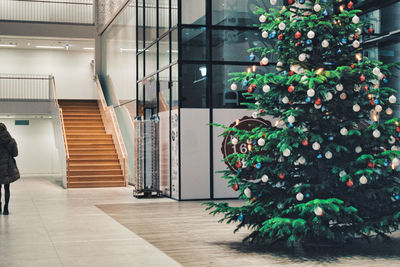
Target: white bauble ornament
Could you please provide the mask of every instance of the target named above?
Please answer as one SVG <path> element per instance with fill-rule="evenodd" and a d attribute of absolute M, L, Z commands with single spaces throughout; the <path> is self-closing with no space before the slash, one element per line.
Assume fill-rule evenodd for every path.
<path fill-rule="evenodd" d="M 395 146 L 392 146 L 391 149 L 393 151 L 399 151 L 399 147 Z"/>
<path fill-rule="evenodd" d="M 343 135 L 344 136 L 348 134 L 348 129 L 344 127 L 340 130 L 341 135 Z"/>
<path fill-rule="evenodd" d="M 360 46 L 360 42 L 357 40 L 355 40 L 352 45 L 353 45 L 354 48 L 359 48 Z"/>
<path fill-rule="evenodd" d="M 313 39 L 315 36 L 315 32 L 314 31 L 310 31 L 307 33 L 307 36 L 309 39 Z"/>
<path fill-rule="evenodd" d="M 362 152 L 362 148 L 359 146 L 358 146 L 355 148 L 355 152 L 359 154 L 360 153 Z"/>
<path fill-rule="evenodd" d="M 281 67 L 283 66 L 283 63 L 279 61 L 278 63 L 277 61 L 276 67 L 277 65 L 276 69 L 279 71 L 283 70 L 282 69 Z"/>
<path fill-rule="evenodd" d="M 325 40 L 323 40 L 321 44 L 321 46 L 325 48 L 329 47 L 329 41 Z"/>
<path fill-rule="evenodd" d="M 322 105 L 320 105 L 314 104 L 314 108 L 317 109 L 321 109 L 322 107 Z"/>
<path fill-rule="evenodd" d="M 331 159 L 333 156 L 332 152 L 329 151 L 325 153 L 325 156 L 327 159 Z"/>
<path fill-rule="evenodd" d="M 375 111 L 379 113 L 382 112 L 383 109 L 381 105 L 376 105 L 375 107 Z"/>
<path fill-rule="evenodd" d="M 322 214 L 324 213 L 322 208 L 320 207 L 316 207 L 314 210 L 315 215 L 320 216 L 324 215 Z"/>
<path fill-rule="evenodd" d="M 261 182 L 267 183 L 269 179 L 269 177 L 268 176 L 264 174 L 261 179 L 263 181 Z"/>
<path fill-rule="evenodd" d="M 381 132 L 377 129 L 373 132 L 373 135 L 375 138 L 379 138 L 381 136 Z"/>
<path fill-rule="evenodd" d="M 296 199 L 299 201 L 303 201 L 304 197 L 305 196 L 301 193 L 299 193 L 296 195 Z"/>
<path fill-rule="evenodd" d="M 276 5 L 277 4 L 277 0 L 270 0 L 271 5 Z"/>
<path fill-rule="evenodd" d="M 288 122 L 292 124 L 295 122 L 295 117 L 291 115 L 288 117 Z"/>
<path fill-rule="evenodd" d="M 303 84 L 307 84 L 307 78 L 308 78 L 305 74 L 303 77 L 302 75 L 300 82 Z"/>
<path fill-rule="evenodd" d="M 343 176 L 347 175 L 347 172 L 343 170 L 339 173 L 340 178 L 345 177 Z"/>
<path fill-rule="evenodd" d="M 315 90 L 313 89 L 309 89 L 307 92 L 307 96 L 312 97 L 316 96 L 315 95 Z"/>
<path fill-rule="evenodd" d="M 397 141 L 396 140 L 393 136 L 391 136 L 388 142 L 390 143 L 388 144 L 393 144 Z"/>
<path fill-rule="evenodd" d="M 400 165 L 400 159 L 398 158 L 394 158 L 392 161 L 392 167 L 395 169 L 399 167 Z"/>
<path fill-rule="evenodd" d="M 283 152 L 283 154 L 285 157 L 289 157 L 291 155 L 291 151 L 289 149 L 285 149 Z"/>
<path fill-rule="evenodd" d="M 319 4 L 315 4 L 317 5 L 314 5 L 314 11 L 316 12 L 320 12 L 322 8 L 321 7 Z"/>
<path fill-rule="evenodd" d="M 352 21 L 354 24 L 358 24 L 360 21 L 360 19 L 357 15 L 352 18 Z"/>
<path fill-rule="evenodd" d="M 284 159 L 281 155 L 278 160 L 278 162 L 281 162 L 279 163 L 284 162 Z"/>
<path fill-rule="evenodd" d="M 270 92 L 270 86 L 266 84 L 266 85 L 263 86 L 263 92 L 267 93 Z"/>
<path fill-rule="evenodd" d="M 359 112 L 361 108 L 358 104 L 354 104 L 356 105 L 353 105 L 353 111 L 355 112 Z"/>
<path fill-rule="evenodd" d="M 300 157 L 298 160 L 299 164 L 304 165 L 306 163 L 306 159 L 304 157 Z"/>
<path fill-rule="evenodd" d="M 312 146 L 312 148 L 316 151 L 320 149 L 320 144 L 318 142 L 314 142 Z"/>
<path fill-rule="evenodd" d="M 307 57 L 308 56 L 304 53 L 303 53 L 301 54 L 300 54 L 298 58 L 300 62 L 301 61 L 305 61 Z"/>
<path fill-rule="evenodd" d="M 264 146 L 266 142 L 265 139 L 261 138 L 259 140 L 258 138 L 257 144 L 260 146 Z"/>
<path fill-rule="evenodd" d="M 360 35 L 362 32 L 361 28 L 357 28 L 356 30 L 356 34 Z"/>
<path fill-rule="evenodd" d="M 244 193 L 249 200 L 251 197 L 251 190 L 248 188 L 247 187 L 244 191 Z"/>
<path fill-rule="evenodd" d="M 391 108 L 387 108 L 386 111 L 387 116 L 388 115 L 392 115 L 393 114 L 393 110 Z"/>
<path fill-rule="evenodd" d="M 282 31 L 286 29 L 286 26 L 284 22 L 281 22 L 278 26 L 279 30 L 281 30 Z"/>
<path fill-rule="evenodd" d="M 263 31 L 262 33 L 262 37 L 266 39 L 267 37 L 268 39 L 269 33 L 267 31 Z"/>
<path fill-rule="evenodd" d="M 381 72 L 379 75 L 378 73 L 378 79 L 381 80 L 385 77 L 384 76 Z"/>
<path fill-rule="evenodd" d="M 269 61 L 270 60 L 266 57 L 263 57 L 261 61 L 262 65 L 265 65 L 263 66 L 268 65 Z"/>
<path fill-rule="evenodd" d="M 337 84 L 336 86 L 336 90 L 339 91 L 343 91 L 344 87 L 342 84 Z"/>
<path fill-rule="evenodd" d="M 267 19 L 265 15 L 263 14 L 259 17 L 259 21 L 262 23 L 264 23 L 266 20 Z"/>
<path fill-rule="evenodd" d="M 258 112 L 253 112 L 252 115 L 253 118 L 258 118 Z"/>
<path fill-rule="evenodd" d="M 377 67 L 376 66 L 373 70 L 373 74 L 377 76 L 380 74 L 381 74 L 381 72 L 379 68 Z"/>
<path fill-rule="evenodd" d="M 289 101 L 288 97 L 285 96 L 282 100 L 282 103 L 286 104 L 290 102 Z"/>
<path fill-rule="evenodd" d="M 236 138 L 232 138 L 231 142 L 232 142 L 233 145 L 237 145 L 238 143 L 238 139 Z"/>
<path fill-rule="evenodd" d="M 328 92 L 325 97 L 326 100 L 329 101 L 333 99 L 333 94 L 329 92 Z"/>
<path fill-rule="evenodd" d="M 231 88 L 230 86 L 231 90 L 236 91 L 238 89 L 237 84 L 236 85 L 235 83 L 231 84 Z"/>
<path fill-rule="evenodd" d="M 364 176 L 362 176 L 362 178 L 361 176 L 359 180 L 361 185 L 362 183 L 363 185 L 368 183 L 368 179 Z"/>
<path fill-rule="evenodd" d="M 397 102 L 397 100 L 396 96 L 393 95 L 389 97 L 389 101 L 392 105 L 393 104 Z"/>

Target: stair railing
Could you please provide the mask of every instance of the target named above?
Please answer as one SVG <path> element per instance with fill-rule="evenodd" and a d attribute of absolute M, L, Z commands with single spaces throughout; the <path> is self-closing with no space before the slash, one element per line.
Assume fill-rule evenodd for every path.
<path fill-rule="evenodd" d="M 66 179 L 68 179 L 70 171 L 70 158 L 66 133 L 64 120 L 63 119 L 63 111 L 58 102 L 55 81 L 54 76 L 50 76 L 50 87 L 54 90 L 51 90 L 51 98 L 54 99 L 55 104 L 58 110 L 58 113 L 56 114 L 57 118 L 59 115 L 59 119 L 61 123 L 62 134 L 64 142 L 64 146 L 66 159 Z"/>
<path fill-rule="evenodd" d="M 123 174 L 125 181 L 125 186 L 128 180 L 127 161 L 127 152 L 125 146 L 123 142 L 122 136 L 117 120 L 115 112 L 112 106 L 107 106 L 103 91 L 97 74 L 94 78 L 98 94 L 98 101 L 100 109 L 101 115 L 103 119 L 107 134 L 111 134 L 113 141 L 117 146 L 116 148 L 119 161 Z"/>

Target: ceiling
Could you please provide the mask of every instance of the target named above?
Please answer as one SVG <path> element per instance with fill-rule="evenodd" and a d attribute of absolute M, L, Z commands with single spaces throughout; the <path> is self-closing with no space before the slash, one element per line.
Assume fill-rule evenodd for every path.
<path fill-rule="evenodd" d="M 58 50 L 79 51 L 83 51 L 94 52 L 94 39 L 72 39 L 50 38 L 22 37 L 8 36 L 0 36 L 0 49 L 25 49 Z"/>

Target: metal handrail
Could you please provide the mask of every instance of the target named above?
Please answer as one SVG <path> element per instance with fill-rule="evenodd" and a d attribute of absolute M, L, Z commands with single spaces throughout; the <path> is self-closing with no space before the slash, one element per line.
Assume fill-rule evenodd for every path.
<path fill-rule="evenodd" d="M 58 101 L 56 88 L 54 76 L 51 76 L 50 78 L 52 82 L 53 91 L 54 95 L 54 99 L 55 103 L 58 108 L 61 122 L 63 136 L 64 142 L 64 146 L 66 154 L 66 159 L 67 163 L 66 165 L 67 171 L 67 176 L 68 178 L 70 167 L 70 158 L 66 134 L 65 126 L 63 118 L 63 113 L 62 109 L 59 104 Z"/>

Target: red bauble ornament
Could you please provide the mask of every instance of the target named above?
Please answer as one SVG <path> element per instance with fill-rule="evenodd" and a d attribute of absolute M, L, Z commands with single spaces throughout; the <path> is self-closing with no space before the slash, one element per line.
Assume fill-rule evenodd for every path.
<path fill-rule="evenodd" d="M 300 32 L 296 32 L 295 35 L 295 39 L 299 39 L 302 35 Z"/>
<path fill-rule="evenodd" d="M 374 100 L 376 99 L 372 98 L 370 101 L 370 103 L 373 107 L 375 105 Z"/>
<path fill-rule="evenodd" d="M 365 93 L 366 92 L 369 91 L 369 88 L 366 84 L 363 89 Z"/>
<path fill-rule="evenodd" d="M 256 198 L 254 196 L 251 200 L 251 203 L 255 202 Z"/>
<path fill-rule="evenodd" d="M 348 180 L 346 184 L 348 187 L 352 187 L 354 184 L 352 180 Z"/>
<path fill-rule="evenodd" d="M 239 161 L 235 164 L 236 168 L 240 168 L 242 165 L 241 161 Z"/>
<path fill-rule="evenodd" d="M 396 128 L 396 132 L 399 132 L 400 134 L 400 126 L 397 126 Z"/>
<path fill-rule="evenodd" d="M 349 66 L 353 69 L 356 67 L 354 66 L 356 65 L 352 64 Z"/>
<path fill-rule="evenodd" d="M 304 139 L 302 142 L 303 147 L 304 146 L 308 146 L 309 143 L 307 139 Z"/>
<path fill-rule="evenodd" d="M 251 93 L 253 93 L 255 88 L 256 88 L 256 85 L 255 84 L 251 84 L 248 88 L 248 92 Z"/>
<path fill-rule="evenodd" d="M 288 4 L 290 5 L 294 3 L 294 0 L 288 0 Z"/>
<path fill-rule="evenodd" d="M 321 99 L 319 97 L 315 102 L 316 105 L 321 105 L 322 103 Z"/>
<path fill-rule="evenodd" d="M 292 85 L 291 84 L 288 88 L 288 92 L 290 93 L 294 92 L 295 87 Z"/>
<path fill-rule="evenodd" d="M 369 162 L 368 165 L 369 168 L 374 168 L 374 166 L 375 166 L 373 162 Z"/>
<path fill-rule="evenodd" d="M 239 185 L 238 184 L 234 184 L 232 187 L 232 188 L 234 191 L 238 191 L 239 187 Z"/>
<path fill-rule="evenodd" d="M 354 39 L 358 40 L 359 39 L 359 35 L 357 34 L 355 34 L 354 37 Z"/>
<path fill-rule="evenodd" d="M 283 39 L 284 35 L 282 33 L 278 35 L 278 39 L 281 40 Z"/>
<path fill-rule="evenodd" d="M 360 76 L 360 81 L 363 82 L 366 80 L 366 77 L 363 75 Z"/>
<path fill-rule="evenodd" d="M 296 45 L 296 47 L 298 47 L 302 45 L 302 42 L 297 42 Z"/>
<path fill-rule="evenodd" d="M 368 34 L 372 35 L 373 33 L 374 35 L 374 29 L 372 27 L 368 29 Z"/>
<path fill-rule="evenodd" d="M 351 1 L 350 1 L 347 6 L 348 9 L 352 9 L 354 7 L 354 3 Z"/>
<path fill-rule="evenodd" d="M 289 76 L 292 76 L 296 73 L 292 70 L 290 71 L 289 72 Z"/>
<path fill-rule="evenodd" d="M 280 173 L 279 176 L 280 179 L 284 179 L 285 178 L 285 174 L 284 173 Z"/>

